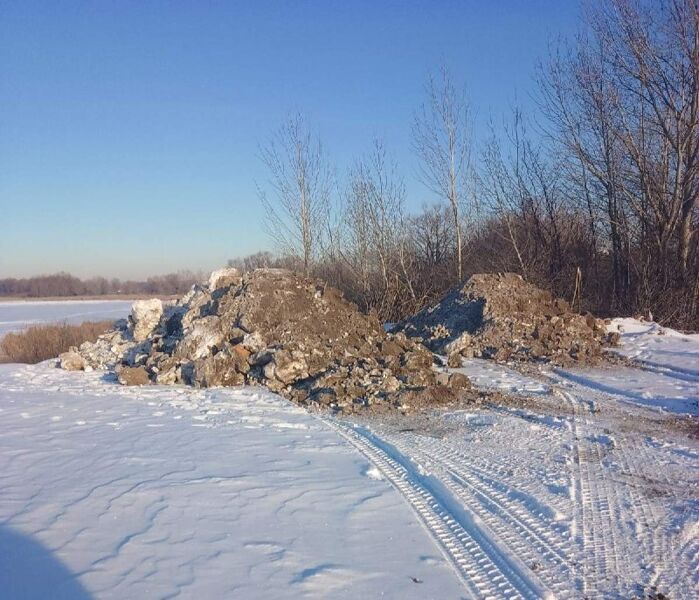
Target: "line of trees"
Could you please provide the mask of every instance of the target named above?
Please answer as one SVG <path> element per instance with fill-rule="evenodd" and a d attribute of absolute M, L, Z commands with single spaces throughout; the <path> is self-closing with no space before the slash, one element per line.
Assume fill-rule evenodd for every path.
<path fill-rule="evenodd" d="M 295 115 L 260 151 L 271 177 L 259 191 L 280 255 L 257 255 L 264 266 L 283 264 L 328 279 L 366 310 L 375 310 L 388 321 L 414 312 L 475 271 L 513 271 L 569 300 L 578 308 L 604 315 L 652 312 L 658 320 L 682 328 L 699 328 L 699 9 L 696 0 L 606 0 L 588 5 L 582 34 L 574 42 L 554 48 L 538 72 L 539 112 L 528 116 L 515 109 L 503 127 L 492 126 L 487 140 L 473 139 L 468 99 L 444 69 L 427 83 L 425 104 L 416 111 L 412 128 L 413 148 L 420 165 L 419 178 L 438 202 L 416 214 L 407 214 L 405 185 L 399 171 L 380 139 L 350 168 L 342 184 L 335 181 L 322 145 L 303 118 Z"/>
<path fill-rule="evenodd" d="M 110 279 L 102 277 L 96 277 L 83 280 L 67 273 L 61 273 L 24 278 L 8 278 L 0 279 L 0 297 L 26 297 L 30 298 L 51 297 L 64 297 L 118 295 L 138 295 L 142 294 L 163 295 L 180 295 L 184 293 L 196 282 L 203 280 L 203 275 L 185 271 L 150 277 L 144 281 L 122 280 L 116 278 Z"/>

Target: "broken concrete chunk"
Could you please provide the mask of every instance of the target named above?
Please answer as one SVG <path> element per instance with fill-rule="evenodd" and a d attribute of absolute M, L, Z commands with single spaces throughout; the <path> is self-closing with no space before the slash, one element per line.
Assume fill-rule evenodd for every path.
<path fill-rule="evenodd" d="M 231 267 L 227 267 L 212 272 L 209 278 L 208 285 L 210 291 L 212 292 L 222 288 L 238 284 L 241 279 L 241 275 L 238 269 Z"/>
<path fill-rule="evenodd" d="M 133 303 L 130 317 L 132 328 L 133 339 L 138 342 L 146 340 L 158 325 L 163 312 L 163 307 L 161 299 L 152 299 L 148 300 L 139 300 Z"/>
<path fill-rule="evenodd" d="M 448 387 L 455 389 L 468 389 L 472 388 L 470 379 L 466 375 L 462 373 L 453 373 L 449 375 L 448 382 Z"/>
<path fill-rule="evenodd" d="M 71 348 L 70 350 L 59 355 L 59 365 L 63 370 L 74 371 L 85 370 L 87 363 L 83 357 L 78 352 L 76 348 Z"/>
<path fill-rule="evenodd" d="M 227 351 L 223 351 L 215 355 L 198 360 L 194 362 L 193 371 L 193 377 L 195 382 L 202 387 L 209 387 L 242 385 L 245 381 L 245 373 L 249 367 L 247 363 L 235 353 Z"/>
<path fill-rule="evenodd" d="M 119 383 L 129 386 L 138 386 L 150 384 L 150 378 L 148 372 L 145 367 L 137 367 L 121 366 L 117 368 L 116 372 Z"/>
<path fill-rule="evenodd" d="M 460 368 L 463 362 L 462 357 L 458 352 L 452 352 L 448 357 L 447 363 L 448 367 L 453 368 Z"/>

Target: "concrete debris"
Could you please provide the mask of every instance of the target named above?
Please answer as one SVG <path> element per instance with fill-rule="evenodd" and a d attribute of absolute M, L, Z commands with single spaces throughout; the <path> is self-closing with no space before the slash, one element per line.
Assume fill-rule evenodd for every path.
<path fill-rule="evenodd" d="M 424 309 L 401 326 L 406 334 L 419 337 L 433 352 L 447 355 L 449 367 L 459 367 L 462 358 L 480 357 L 500 361 L 544 361 L 562 365 L 581 363 L 595 363 L 601 361 L 603 345 L 615 342 L 608 338 L 604 322 L 589 314 L 581 315 L 573 312 L 568 303 L 525 281 L 518 274 L 474 274 L 463 287 L 453 290 L 434 305 Z"/>
<path fill-rule="evenodd" d="M 129 385 L 142 385 L 148 382 L 200 386 L 263 385 L 298 403 L 347 413 L 370 407 L 395 408 L 424 404 L 431 396 L 414 396 L 430 387 L 439 387 L 433 398 L 440 403 L 471 393 L 467 377 L 454 375 L 437 386 L 433 354 L 418 341 L 400 333 L 386 333 L 374 315 L 363 314 L 338 291 L 322 282 L 279 269 L 260 269 L 241 275 L 235 268 L 213 272 L 207 284 L 196 286 L 176 303 L 165 307 L 158 301 L 137 302 L 130 318 L 93 343 L 84 343 L 77 352 L 91 368 L 114 370 L 120 382 Z"/>
<path fill-rule="evenodd" d="M 139 300 L 133 303 L 131 315 L 133 340 L 138 341 L 146 340 L 153 331 L 159 324 L 163 311 L 162 301 L 158 299 L 150 299 L 148 300 Z"/>

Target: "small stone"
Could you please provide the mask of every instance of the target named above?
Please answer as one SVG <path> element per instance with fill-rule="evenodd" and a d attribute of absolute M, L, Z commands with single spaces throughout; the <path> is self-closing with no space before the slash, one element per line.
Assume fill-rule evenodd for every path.
<path fill-rule="evenodd" d="M 448 386 L 452 389 L 468 389 L 472 388 L 470 379 L 462 373 L 451 373 L 448 379 Z"/>
<path fill-rule="evenodd" d="M 74 349 L 70 349 L 70 350 L 59 355 L 59 364 L 62 369 L 69 371 L 77 371 L 86 369 L 87 364 L 84 358 Z"/>
<path fill-rule="evenodd" d="M 150 378 L 148 372 L 145 367 L 134 367 L 122 366 L 117 369 L 117 377 L 120 384 L 130 386 L 138 386 L 150 384 Z"/>
<path fill-rule="evenodd" d="M 462 365 L 462 356 L 457 352 L 452 352 L 448 357 L 447 363 L 448 367 L 453 368 L 460 368 Z"/>

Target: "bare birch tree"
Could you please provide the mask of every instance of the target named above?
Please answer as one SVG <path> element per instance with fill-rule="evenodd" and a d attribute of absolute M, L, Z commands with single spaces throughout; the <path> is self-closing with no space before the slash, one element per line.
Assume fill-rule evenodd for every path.
<path fill-rule="evenodd" d="M 427 101 L 416 114 L 413 125 L 413 146 L 420 162 L 420 180 L 436 195 L 448 202 L 451 209 L 456 247 L 456 278 L 459 283 L 463 277 L 463 222 L 462 211 L 467 199 L 467 187 L 470 168 L 471 151 L 469 106 L 464 93 L 454 85 L 446 68 L 443 67 L 438 78 L 431 77 L 427 86 Z"/>
<path fill-rule="evenodd" d="M 325 231 L 324 222 L 328 214 L 332 182 L 331 173 L 319 139 L 312 134 L 304 118 L 299 113 L 288 119 L 260 150 L 260 156 L 269 173 L 268 183 L 271 190 L 270 196 L 265 190 L 258 188 L 259 195 L 266 212 L 265 224 L 268 232 L 282 252 L 298 258 L 302 261 L 304 273 L 308 275 L 313 261 L 315 252 Z"/>

